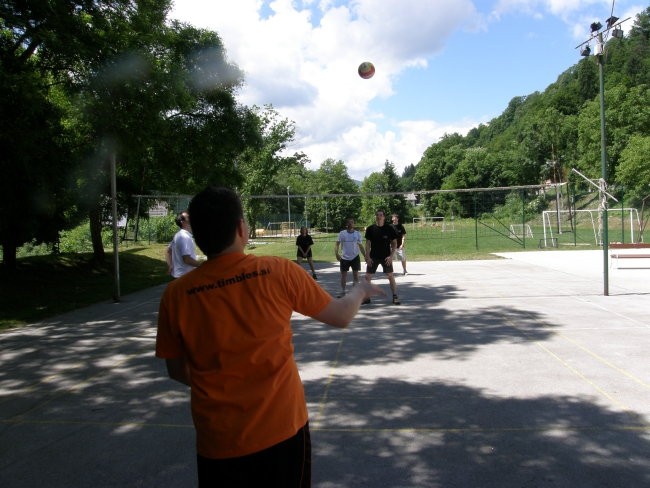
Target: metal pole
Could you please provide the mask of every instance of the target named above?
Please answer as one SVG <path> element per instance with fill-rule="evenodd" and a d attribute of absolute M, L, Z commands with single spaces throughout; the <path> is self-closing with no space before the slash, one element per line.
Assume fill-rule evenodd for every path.
<path fill-rule="evenodd" d="M 602 203 L 603 207 L 602 216 L 602 225 L 603 233 L 602 237 L 603 259 L 604 295 L 608 297 L 609 293 L 608 264 L 608 226 L 607 203 L 607 190 L 606 186 L 607 178 L 607 161 L 606 142 L 605 119 L 605 106 L 603 65 L 604 63 L 603 46 L 604 48 L 602 33 L 598 33 L 598 42 L 601 47 L 600 54 L 597 56 L 599 68 L 600 102 L 601 128 L 601 171 Z"/>
<path fill-rule="evenodd" d="M 327 235 L 328 231 L 328 199 L 325 199 L 325 232 Z"/>
<path fill-rule="evenodd" d="M 523 245 L 524 250 L 526 247 L 526 227 L 525 200 L 525 191 L 522 189 L 520 192 L 522 203 L 522 223 Z"/>
<path fill-rule="evenodd" d="M 116 157 L 114 151 L 110 157 L 111 181 L 112 216 L 113 243 L 114 265 L 114 289 L 113 298 L 115 302 L 120 302 L 120 284 L 119 261 L 119 249 L 118 226 L 117 206 L 116 187 Z"/>
<path fill-rule="evenodd" d="M 562 234 L 561 223 L 560 204 L 559 187 L 556 183 L 555 187 L 556 199 L 556 210 L 557 228 L 557 232 L 558 234 Z"/>
<path fill-rule="evenodd" d="M 287 186 L 287 197 L 288 215 L 289 235 L 291 238 L 292 234 L 291 218 L 290 205 L 290 195 L 289 190 L 290 192 L 290 186 Z"/>

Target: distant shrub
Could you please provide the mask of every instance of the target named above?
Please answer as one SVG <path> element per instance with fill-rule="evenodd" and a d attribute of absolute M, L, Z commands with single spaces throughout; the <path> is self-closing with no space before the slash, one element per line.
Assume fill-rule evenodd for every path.
<path fill-rule="evenodd" d="M 494 216 L 500 219 L 506 220 L 521 221 L 522 213 L 522 198 L 520 194 L 515 192 L 513 192 L 506 196 L 504 205 L 496 206 L 493 211 Z M 524 202 L 525 219 L 528 220 L 534 219 L 539 213 L 546 208 L 547 204 L 543 195 L 538 195 L 532 199 Z"/>
<path fill-rule="evenodd" d="M 140 219 L 138 226 L 138 240 L 148 240 L 152 242 L 163 243 L 171 241 L 178 228 L 175 222 L 175 216 L 171 214 L 163 217 L 153 217 Z"/>
<path fill-rule="evenodd" d="M 32 256 L 47 255 L 51 254 L 54 246 L 51 244 L 43 243 L 37 244 L 35 240 L 27 243 L 17 249 L 16 253 L 16 257 L 19 258 Z"/>
<path fill-rule="evenodd" d="M 87 221 L 70 230 L 61 231 L 59 235 L 59 241 L 58 250 L 62 253 L 80 253 L 93 251 L 89 222 Z M 102 228 L 102 243 L 104 247 L 110 247 L 112 244 L 112 228 Z"/>

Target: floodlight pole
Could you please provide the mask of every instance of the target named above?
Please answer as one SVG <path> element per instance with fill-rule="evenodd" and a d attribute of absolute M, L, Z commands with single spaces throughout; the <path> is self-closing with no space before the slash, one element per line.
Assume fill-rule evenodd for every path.
<path fill-rule="evenodd" d="M 602 32 L 598 32 L 597 41 L 600 46 L 600 54 L 597 55 L 599 70 L 600 108 L 601 150 L 601 180 L 600 184 L 601 188 L 602 222 L 602 231 L 603 267 L 604 289 L 604 296 L 609 296 L 608 255 L 608 232 L 607 193 L 607 161 L 606 140 L 605 117 L 604 77 L 603 56 L 604 48 Z"/>
<path fill-rule="evenodd" d="M 612 33 L 615 38 L 623 38 L 623 32 L 620 26 L 623 22 L 629 20 L 629 17 L 621 21 L 616 17 L 614 17 L 612 11 L 612 15 L 607 21 L 606 27 L 601 31 L 602 26 L 600 22 L 595 22 L 591 24 L 591 37 L 576 47 L 577 48 L 583 47 L 580 52 L 582 56 L 590 56 L 589 42 L 595 38 L 597 44 L 595 54 L 598 62 L 599 70 L 600 111 L 601 147 L 601 178 L 599 186 L 602 207 L 601 220 L 602 231 L 601 236 L 603 252 L 603 262 L 604 296 L 609 295 L 608 256 L 608 228 L 607 205 L 607 167 L 605 116 L 604 77 L 604 53 L 605 47 L 604 42 L 603 33 L 608 33 L 613 29 Z"/>

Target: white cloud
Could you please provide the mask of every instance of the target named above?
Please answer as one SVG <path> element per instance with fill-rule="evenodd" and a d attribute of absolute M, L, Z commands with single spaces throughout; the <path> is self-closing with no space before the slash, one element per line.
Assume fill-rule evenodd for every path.
<path fill-rule="evenodd" d="M 361 179 L 373 171 L 381 170 L 386 160 L 393 162 L 399 172 L 405 165 L 418 163 L 425 148 L 446 132 L 458 131 L 465 132 L 476 123 L 470 122 L 452 127 L 442 127 L 434 121 L 400 121 L 386 127 L 381 114 L 372 113 L 369 106 L 373 99 L 391 97 L 395 78 L 405 69 L 426 65 L 431 56 L 443 49 L 446 40 L 458 28 L 476 28 L 481 20 L 469 0 L 442 0 L 434 2 L 415 0 L 358 0 L 343 4 L 331 1 L 314 2 L 242 0 L 236 2 L 193 0 L 176 0 L 171 17 L 217 31 L 223 40 L 230 59 L 245 72 L 246 83 L 239 96 L 241 103 L 261 106 L 270 103 L 285 117 L 296 122 L 298 138 L 289 151 L 303 151 L 311 160 L 314 169 L 326 158 L 342 159 L 346 164 L 352 177 Z M 360 80 L 355 69 L 363 60 L 371 60 L 377 66 L 377 73 L 371 81 Z"/>
<path fill-rule="evenodd" d="M 224 42 L 229 58 L 245 72 L 246 83 L 238 96 L 242 104 L 262 106 L 271 103 L 280 114 L 296 123 L 297 139 L 289 151 L 303 151 L 311 160 L 314 169 L 326 158 L 344 161 L 352 177 L 362 179 L 371 172 L 381 170 L 386 159 L 393 162 L 400 173 L 407 164 L 416 164 L 427 147 L 446 133 L 458 132 L 462 134 L 484 120 L 467 120 L 461 113 L 457 122 L 445 125 L 435 120 L 390 120 L 388 115 L 373 111 L 378 101 L 389 101 L 394 97 L 396 84 L 400 77 L 414 69 L 425 71 L 428 65 L 445 50 L 450 39 L 462 32 L 486 33 L 492 24 L 514 11 L 535 18 L 551 15 L 560 17 L 570 26 L 569 16 L 576 17 L 581 8 L 592 3 L 603 4 L 603 0 L 498 0 L 482 14 L 475 5 L 485 8 L 484 2 L 465 0 L 239 0 L 176 0 L 171 16 L 217 32 Z M 361 61 L 372 61 L 378 70 L 372 80 L 361 80 L 355 70 Z M 579 39 L 580 30 L 573 34 Z"/>

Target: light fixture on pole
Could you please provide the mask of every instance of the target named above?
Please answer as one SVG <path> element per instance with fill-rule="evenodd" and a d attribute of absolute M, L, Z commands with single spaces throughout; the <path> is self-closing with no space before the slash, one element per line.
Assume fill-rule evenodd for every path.
<path fill-rule="evenodd" d="M 629 17 L 620 22 L 618 18 L 612 15 L 606 22 L 606 27 L 601 31 L 603 25 L 597 21 L 590 24 L 591 34 L 589 39 L 575 47 L 580 49 L 581 56 L 588 57 L 591 52 L 589 45 L 590 41 L 595 38 L 596 42 L 594 53 L 597 59 L 599 70 L 600 119 L 601 145 L 601 165 L 600 194 L 601 226 L 602 230 L 601 235 L 601 240 L 603 252 L 603 264 L 604 296 L 609 295 L 608 260 L 608 230 L 607 199 L 609 195 L 607 192 L 607 162 L 605 116 L 604 77 L 604 51 L 605 47 L 604 40 L 607 34 L 612 33 L 612 36 L 619 39 L 623 37 L 620 24 L 629 19 Z"/>
<path fill-rule="evenodd" d="M 611 34 L 614 38 L 621 39 L 624 37 L 624 33 L 621 27 L 620 26 L 616 26 L 611 32 Z"/>

